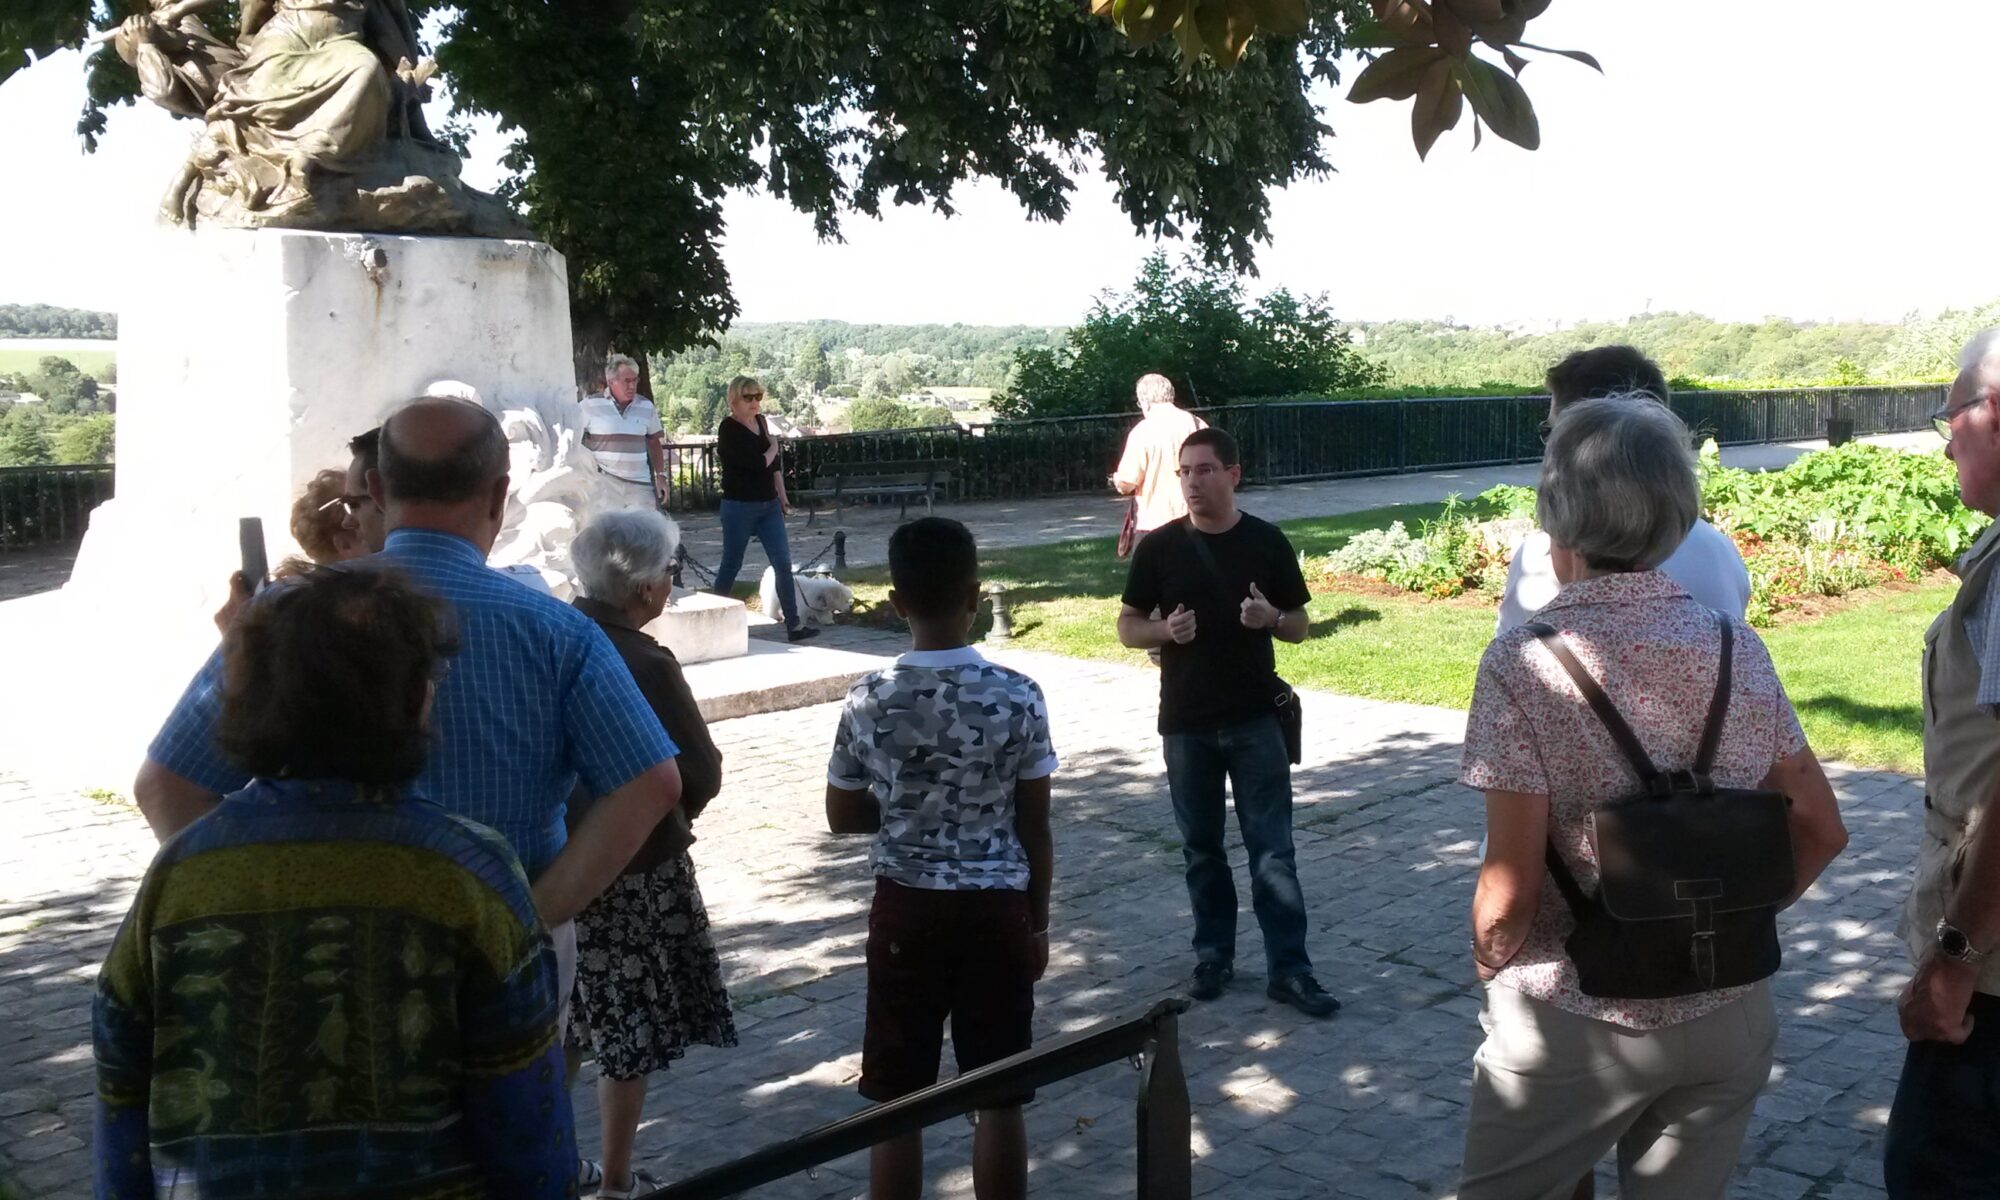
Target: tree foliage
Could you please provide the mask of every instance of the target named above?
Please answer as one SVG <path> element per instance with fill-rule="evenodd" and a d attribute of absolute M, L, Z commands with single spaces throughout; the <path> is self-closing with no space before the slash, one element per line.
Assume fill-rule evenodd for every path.
<path fill-rule="evenodd" d="M 39 304 L 0 304 L 0 338 L 46 338 L 111 339 L 117 337 L 117 319 L 115 314 Z"/>
<path fill-rule="evenodd" d="M 858 400 L 848 407 L 845 420 L 850 430 L 856 432 L 875 430 L 921 428 L 953 424 L 953 417 L 949 410 L 937 405 L 907 404 L 896 400 L 867 398 Z"/>
<path fill-rule="evenodd" d="M 55 459 L 59 463 L 100 464 L 112 462 L 115 444 L 115 417 L 109 413 L 97 413 L 83 416 L 56 429 L 50 440 Z"/>
<path fill-rule="evenodd" d="M 1073 0 L 949 0 L 909 6 L 869 0 L 698 0 L 672 5 L 615 0 L 597 4 L 521 5 L 508 0 L 468 0 L 448 6 L 412 3 L 413 15 L 442 18 L 437 54 L 456 115 L 492 114 L 511 138 L 504 191 L 567 258 L 582 356 L 608 345 L 671 351 L 725 328 L 738 310 L 720 252 L 723 196 L 733 188 L 765 188 L 810 215 L 819 234 L 836 238 L 848 213 L 879 214 L 885 204 L 924 204 L 951 213 L 957 188 L 974 178 L 998 181 L 1036 218 L 1059 220 L 1068 212 L 1077 173 L 1100 165 L 1137 231 L 1190 238 L 1206 262 L 1247 268 L 1256 242 L 1267 240 L 1271 190 L 1328 171 L 1318 80 L 1333 80 L 1344 31 L 1362 10 L 1353 0 L 1311 0 L 1303 33 L 1256 38 L 1231 70 L 1187 68 L 1163 47 L 1138 48 Z M 61 20 L 8 20 L 0 56 L 77 44 L 91 0 L 29 0 Z M 107 50 L 96 54 L 87 130 L 102 128 L 100 106 L 131 98 L 134 78 Z M 112 0 L 110 17 L 131 11 L 136 0 Z"/>
<path fill-rule="evenodd" d="M 45 465 L 55 461 L 54 449 L 49 432 L 49 419 L 39 412 L 37 405 L 15 404 L 0 420 L 0 466 L 22 466 Z"/>
<path fill-rule="evenodd" d="M 1238 276 L 1191 259 L 1176 265 L 1158 252 L 1144 262 L 1130 292 L 1103 295 L 1059 350 L 1025 349 L 1017 355 L 1014 376 L 998 410 L 1009 417 L 1057 416 L 1120 411 L 1132 405 L 1135 380 L 1150 371 L 1169 375 L 1185 402 L 1209 404 L 1250 397 L 1327 392 L 1380 382 L 1382 371 L 1355 351 L 1349 331 L 1335 319 L 1324 297 L 1296 297 L 1282 288 L 1250 303 Z"/>

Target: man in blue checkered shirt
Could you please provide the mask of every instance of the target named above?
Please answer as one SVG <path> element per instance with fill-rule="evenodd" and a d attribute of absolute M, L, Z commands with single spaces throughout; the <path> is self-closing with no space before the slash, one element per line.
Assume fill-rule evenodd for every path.
<path fill-rule="evenodd" d="M 484 560 L 500 530 L 507 497 L 507 445 L 497 420 L 479 405 L 455 399 L 422 398 L 397 411 L 382 427 L 379 469 L 369 472 L 369 488 L 385 511 L 389 538 L 382 554 L 360 561 L 391 564 L 449 603 L 459 620 L 460 651 L 436 689 L 432 720 L 438 743 L 413 789 L 455 812 L 493 827 L 511 843 L 533 882 L 537 907 L 564 950 L 565 925 L 618 875 L 631 853 L 680 797 L 677 751 L 602 631 L 578 611 L 487 567 Z M 157 835 L 167 839 L 249 781 L 220 755 L 213 740 L 222 674 L 219 651 L 193 680 L 151 746 L 134 788 L 135 799 Z M 562 820 L 566 801 L 576 781 L 603 798 L 567 838 Z"/>

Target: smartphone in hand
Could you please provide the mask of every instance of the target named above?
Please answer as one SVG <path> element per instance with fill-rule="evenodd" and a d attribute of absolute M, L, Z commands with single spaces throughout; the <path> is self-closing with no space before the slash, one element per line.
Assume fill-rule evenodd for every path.
<path fill-rule="evenodd" d="M 242 574 L 253 595 L 260 590 L 269 582 L 269 570 L 266 544 L 261 519 L 257 517 L 244 517 L 239 520 L 239 542 Z"/>

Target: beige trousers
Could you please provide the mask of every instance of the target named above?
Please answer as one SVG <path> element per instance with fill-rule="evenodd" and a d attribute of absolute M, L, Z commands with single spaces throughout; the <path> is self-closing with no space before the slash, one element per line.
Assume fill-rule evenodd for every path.
<path fill-rule="evenodd" d="M 566 1034 L 577 969 L 577 938 L 573 920 L 551 928 L 550 933 L 556 954 L 559 1003 L 557 1037 L 558 1046 L 562 1044 Z"/>
<path fill-rule="evenodd" d="M 1620 1200 L 1697 1200 L 1725 1196 L 1755 1102 L 1769 1075 L 1777 1022 L 1766 982 L 1742 998 L 1696 1020 L 1654 1031 L 1638 1031 L 1576 1015 L 1502 985 L 1488 984 L 1481 1022 L 1487 1037 L 1476 1056 L 1459 1200 L 1563 1200 L 1608 1150 L 1617 1147 Z"/>

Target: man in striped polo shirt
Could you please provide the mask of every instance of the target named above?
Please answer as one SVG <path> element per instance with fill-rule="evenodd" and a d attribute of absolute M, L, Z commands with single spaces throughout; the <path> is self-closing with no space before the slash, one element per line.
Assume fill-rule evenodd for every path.
<path fill-rule="evenodd" d="M 667 482 L 662 441 L 663 428 L 652 400 L 637 394 L 638 366 L 631 357 L 614 353 L 606 361 L 606 392 L 582 400 L 583 445 L 593 453 L 602 473 L 628 486 L 629 507 L 649 507 L 667 501 Z"/>

